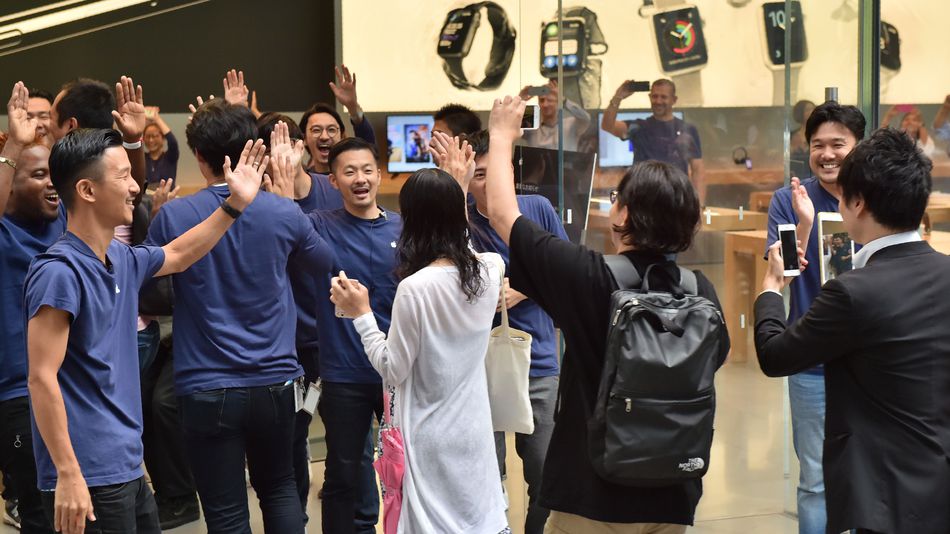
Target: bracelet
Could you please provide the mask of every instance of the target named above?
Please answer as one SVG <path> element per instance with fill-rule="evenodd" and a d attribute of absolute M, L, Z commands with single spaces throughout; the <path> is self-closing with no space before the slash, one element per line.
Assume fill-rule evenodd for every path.
<path fill-rule="evenodd" d="M 15 161 L 11 159 L 1 156 L 0 157 L 0 164 L 5 164 L 9 166 L 13 169 L 16 170 L 17 166 Z"/>
<path fill-rule="evenodd" d="M 237 219 L 242 213 L 242 211 L 235 208 L 228 204 L 227 200 L 223 200 L 219 207 L 228 215 L 234 219 Z"/>
<path fill-rule="evenodd" d="M 128 143 L 124 141 L 123 140 L 122 145 L 125 149 L 130 150 L 134 150 L 142 148 L 142 141 L 141 139 L 134 143 Z"/>

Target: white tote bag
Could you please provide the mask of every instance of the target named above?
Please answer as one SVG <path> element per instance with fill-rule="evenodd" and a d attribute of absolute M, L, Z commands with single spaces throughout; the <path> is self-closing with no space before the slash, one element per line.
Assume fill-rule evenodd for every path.
<path fill-rule="evenodd" d="M 486 371 L 493 427 L 495 431 L 532 434 L 534 430 L 533 414 L 529 396 L 529 378 L 532 336 L 528 333 L 521 330 L 510 328 L 507 308 L 504 305 L 504 296 L 507 285 L 504 278 L 504 264 L 500 263 L 499 267 L 501 275 L 502 324 L 491 331 L 486 359 Z"/>

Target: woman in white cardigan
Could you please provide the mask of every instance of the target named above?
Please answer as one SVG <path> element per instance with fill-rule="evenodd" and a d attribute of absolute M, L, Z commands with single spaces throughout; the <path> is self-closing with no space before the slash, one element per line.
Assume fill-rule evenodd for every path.
<path fill-rule="evenodd" d="M 399 203 L 404 226 L 398 247 L 400 263 L 397 273 L 401 279 L 394 301 L 388 339 L 378 328 L 371 310 L 366 288 L 343 275 L 332 282 L 331 299 L 348 317 L 353 317 L 369 360 L 383 378 L 384 386 L 395 389 L 393 421 L 404 437 L 406 468 L 398 532 L 408 534 L 440 532 L 490 534 L 509 532 L 495 452 L 485 370 L 485 357 L 493 318 L 499 298 L 500 274 L 497 257 L 477 256 L 468 245 L 465 195 L 459 184 L 447 173 L 438 169 L 424 169 L 413 174 L 402 188 Z"/>

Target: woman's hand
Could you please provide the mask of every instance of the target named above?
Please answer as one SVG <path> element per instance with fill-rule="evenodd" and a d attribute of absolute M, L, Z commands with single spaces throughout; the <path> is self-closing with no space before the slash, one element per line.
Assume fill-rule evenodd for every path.
<path fill-rule="evenodd" d="M 340 271 L 339 276 L 332 278 L 331 283 L 330 299 L 339 309 L 345 317 L 354 319 L 372 311 L 370 307 L 368 291 L 366 287 L 361 285 L 358 281 L 348 279 L 344 271 Z"/>

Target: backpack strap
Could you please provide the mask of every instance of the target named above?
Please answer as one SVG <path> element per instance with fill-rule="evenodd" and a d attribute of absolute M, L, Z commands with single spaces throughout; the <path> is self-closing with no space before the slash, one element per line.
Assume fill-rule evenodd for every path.
<path fill-rule="evenodd" d="M 696 275 L 693 271 L 679 266 L 680 276 L 680 280 L 679 285 L 680 287 L 686 295 L 698 295 L 698 284 Z"/>
<path fill-rule="evenodd" d="M 622 255 L 604 255 L 605 262 L 613 278 L 619 289 L 639 289 L 642 283 L 642 280 L 632 262 L 626 257 Z"/>

